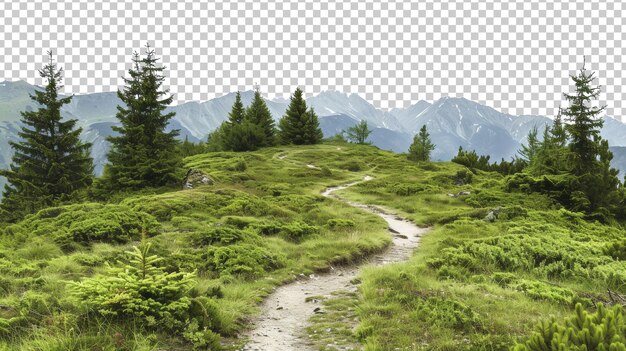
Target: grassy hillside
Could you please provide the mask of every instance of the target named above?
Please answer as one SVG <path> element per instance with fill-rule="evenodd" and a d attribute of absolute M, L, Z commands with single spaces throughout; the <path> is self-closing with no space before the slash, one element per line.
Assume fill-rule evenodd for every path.
<path fill-rule="evenodd" d="M 435 227 L 424 239 L 413 259 L 406 264 L 367 271 L 364 275 L 358 311 L 361 322 L 354 336 L 366 345 L 367 350 L 506 350 L 517 340 L 523 340 L 538 321 L 554 317 L 558 319 L 570 314 L 577 302 L 592 310 L 599 302 L 607 304 L 612 302 L 607 290 L 626 294 L 626 232 L 621 228 L 584 221 L 582 215 L 562 209 L 542 195 L 503 192 L 503 177 L 495 173 L 481 173 L 468 177 L 469 172 L 455 164 L 427 164 L 407 172 L 386 171 L 375 180 L 346 190 L 344 196 L 355 200 L 373 203 L 396 209 L 418 223 Z M 498 215 L 493 223 L 484 219 L 493 209 Z M 451 197 L 463 191 L 471 195 Z"/>
<path fill-rule="evenodd" d="M 341 337 L 365 344 L 367 350 L 506 350 L 519 337 L 527 335 L 538 320 L 570 314 L 576 301 L 592 308 L 596 301 L 606 301 L 606 288 L 625 293 L 626 272 L 623 229 L 583 221 L 579 215 L 560 209 L 543 196 L 503 192 L 501 175 L 471 172 L 451 163 L 415 164 L 398 155 L 367 146 L 325 144 L 316 146 L 271 148 L 251 153 L 213 153 L 187 157 L 185 168 L 196 168 L 211 176 L 216 183 L 194 189 L 120 196 L 108 203 L 84 203 L 45 209 L 19 223 L 0 229 L 0 350 L 144 350 L 211 349 L 219 333 L 226 348 L 235 349 L 240 342 L 234 338 L 244 327 L 260 301 L 276 286 L 311 272 L 327 270 L 331 265 L 350 263 L 389 244 L 386 224 L 381 218 L 319 195 L 326 187 L 355 181 L 371 174 L 375 179 L 344 191 L 343 196 L 363 202 L 383 205 L 425 226 L 433 226 L 410 263 L 366 270 L 357 296 L 342 297 L 344 303 L 335 303 L 337 310 L 351 305 L 360 323 L 354 331 L 343 329 Z M 495 207 L 502 207 L 494 223 L 482 219 Z M 146 274 L 156 280 L 139 284 L 135 278 Z M 448 196 L 469 190 L 470 196 Z"/>
<path fill-rule="evenodd" d="M 0 259 L 0 349 L 51 350 L 92 350 L 95 344 L 104 349 L 140 350 L 188 348 L 192 330 L 177 330 L 174 339 L 160 328 L 131 323 L 125 314 L 99 316 L 97 305 L 90 305 L 89 299 L 81 299 L 74 282 L 84 281 L 90 277 L 112 275 L 112 269 L 128 264 L 130 256 L 124 253 L 134 247 L 151 243 L 151 253 L 163 258 L 159 265 L 167 272 L 193 272 L 195 283 L 190 294 L 190 299 L 211 298 L 216 306 L 209 318 L 217 321 L 212 329 L 228 338 L 241 329 L 259 301 L 275 286 L 307 273 L 326 269 L 332 264 L 348 263 L 387 245 L 389 241 L 384 220 L 319 195 L 326 185 L 347 182 L 361 177 L 359 173 L 347 170 L 352 164 L 338 153 L 332 163 L 333 170 L 311 168 L 279 159 L 283 149 L 269 149 L 261 152 L 244 154 L 222 153 L 195 156 L 186 160 L 187 166 L 202 170 L 215 180 L 215 185 L 157 194 L 130 195 L 110 204 L 86 203 L 43 210 L 19 223 L 2 229 Z M 378 152 L 368 149 L 350 149 L 350 154 L 370 154 Z M 336 147 L 321 147 L 315 152 L 326 153 Z M 299 152 L 298 148 L 290 148 L 289 152 Z"/>

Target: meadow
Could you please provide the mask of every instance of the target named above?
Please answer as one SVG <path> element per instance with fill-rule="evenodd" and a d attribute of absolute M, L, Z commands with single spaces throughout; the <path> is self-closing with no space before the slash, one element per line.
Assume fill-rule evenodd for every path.
<path fill-rule="evenodd" d="M 42 210 L 18 223 L 0 228 L 0 350 L 237 350 L 246 341 L 237 338 L 258 311 L 258 303 L 277 286 L 314 272 L 323 272 L 335 265 L 348 265 L 385 248 L 390 241 L 386 223 L 377 216 L 320 195 L 326 187 L 353 182 L 371 174 L 375 179 L 344 190 L 340 196 L 360 202 L 380 205 L 425 227 L 432 227 L 409 262 L 364 271 L 357 294 L 341 294 L 327 301 L 328 313 L 313 320 L 310 331 L 332 329 L 317 341 L 322 349 L 340 339 L 339 345 L 364 345 L 365 350 L 507 350 L 518 341 L 523 342 L 538 322 L 551 318 L 562 319 L 572 314 L 577 303 L 593 311 L 599 303 L 611 303 L 607 290 L 626 294 L 625 231 L 619 226 L 586 221 L 581 214 L 567 211 L 543 195 L 504 191 L 506 178 L 496 173 L 474 172 L 454 163 L 409 162 L 404 155 L 390 153 L 371 146 L 327 142 L 321 145 L 272 147 L 253 152 L 214 152 L 187 157 L 183 171 L 194 168 L 210 176 L 215 183 L 187 189 L 162 189 L 116 194 L 105 201 L 76 203 Z M 498 216 L 492 222 L 484 219 L 494 209 Z"/>

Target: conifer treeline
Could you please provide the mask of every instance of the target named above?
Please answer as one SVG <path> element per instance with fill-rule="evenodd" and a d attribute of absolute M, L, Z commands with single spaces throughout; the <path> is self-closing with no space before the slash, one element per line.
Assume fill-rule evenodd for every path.
<path fill-rule="evenodd" d="M 89 152 L 91 144 L 79 140 L 83 129 L 76 127 L 77 120 L 62 120 L 61 113 L 62 106 L 69 103 L 73 96 L 59 98 L 59 91 L 62 87 L 62 69 L 57 68 L 50 53 L 49 63 L 40 70 L 40 75 L 47 82 L 44 91 L 37 91 L 30 97 L 41 107 L 36 111 L 22 111 L 21 141 L 10 143 L 15 152 L 10 169 L 0 171 L 0 175 L 9 179 L 3 193 L 4 198 L 0 206 L 0 221 L 13 222 L 41 208 L 69 200 L 94 183 L 93 162 Z M 125 86 L 116 93 L 124 104 L 118 107 L 117 118 L 121 125 L 111 127 L 115 134 L 107 138 L 111 145 L 102 177 L 96 181 L 94 190 L 100 194 L 127 189 L 131 190 L 175 184 L 178 180 L 176 173 L 181 164 L 182 156 L 192 154 L 206 148 L 187 142 L 180 143 L 176 138 L 179 134 L 178 130 L 165 131 L 174 113 L 165 113 L 165 109 L 174 99 L 163 86 L 165 66 L 158 66 L 154 50 L 147 46 L 144 58 L 134 52 L 128 76 L 123 78 Z M 258 88 L 250 106 L 244 109 L 239 92 L 227 120 L 209 138 L 209 149 L 248 151 L 279 144 L 314 144 L 321 141 L 322 135 L 317 116 L 312 108 L 308 109 L 299 88 L 293 94 L 290 105 L 278 128 Z"/>
<path fill-rule="evenodd" d="M 237 93 L 229 117 L 217 130 L 209 135 L 209 149 L 216 151 L 252 151 L 264 147 L 273 146 L 279 144 L 289 144 L 302 145 L 319 143 L 323 137 L 318 118 L 313 109 L 308 108 L 301 89 L 297 87 L 292 96 L 288 107 L 277 128 L 270 112 L 259 90 L 255 90 L 253 101 L 248 107 L 244 108 L 239 91 Z"/>
<path fill-rule="evenodd" d="M 601 88 L 590 86 L 594 79 L 594 73 L 585 72 L 584 64 L 579 73 L 571 76 L 575 86 L 575 93 L 563 95 L 569 103 L 569 107 L 560 110 L 551 127 L 545 128 L 542 141 L 537 141 L 537 130 L 532 130 L 528 137 L 528 145 L 521 150 L 528 164 L 523 173 L 516 174 L 508 183 L 509 189 L 521 189 L 545 193 L 570 209 L 587 213 L 591 218 L 607 221 L 613 217 L 624 218 L 626 214 L 624 210 L 624 192 L 619 187 L 623 186 L 617 177 L 618 171 L 610 166 L 613 157 L 607 141 L 599 135 L 604 122 L 599 116 L 605 107 L 592 106 L 592 101 L 598 98 Z M 563 123 L 562 116 L 564 116 L 567 124 Z"/>
<path fill-rule="evenodd" d="M 475 151 L 466 151 L 459 147 L 459 153 L 451 161 L 467 166 L 470 170 L 496 171 L 510 176 L 505 184 L 508 191 L 536 192 L 545 194 L 568 209 L 586 213 L 589 218 L 603 221 L 622 220 L 626 218 L 626 189 L 617 177 L 618 171 L 611 167 L 612 154 L 607 140 L 602 139 L 600 132 L 604 122 L 599 116 L 605 107 L 592 106 L 592 101 L 598 98 L 601 88 L 590 86 L 594 78 L 594 73 L 585 72 L 584 64 L 579 73 L 570 77 L 575 84 L 575 93 L 563 95 L 570 105 L 564 109 L 560 109 L 551 126 L 545 128 L 540 139 L 537 128 L 532 128 L 527 137 L 527 142 L 518 152 L 520 156 L 510 161 L 503 160 L 499 163 L 489 164 L 489 156 L 478 156 Z"/>

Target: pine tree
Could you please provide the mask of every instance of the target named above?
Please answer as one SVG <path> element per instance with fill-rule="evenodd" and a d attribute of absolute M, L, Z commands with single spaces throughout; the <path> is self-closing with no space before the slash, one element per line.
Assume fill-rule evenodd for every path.
<path fill-rule="evenodd" d="M 526 188 L 547 194 L 571 210 L 585 212 L 589 218 L 605 221 L 611 221 L 615 214 L 624 213 L 620 209 L 623 205 L 624 199 L 617 176 L 617 170 L 611 168 L 610 162 L 613 156 L 606 140 L 601 139 L 600 130 L 604 121 L 598 116 L 605 108 L 592 107 L 591 102 L 599 96 L 600 89 L 589 86 L 594 78 L 594 73 L 585 73 L 584 65 L 578 75 L 570 75 L 575 84 L 575 92 L 571 94 L 564 94 L 569 103 L 569 107 L 561 110 L 550 129 L 544 133 L 544 140 L 540 145 L 535 158 L 528 169 L 528 173 L 539 178 L 526 178 L 530 180 Z M 564 126 L 561 120 L 561 115 L 565 116 L 569 123 Z M 522 183 L 513 185 L 518 187 Z"/>
<path fill-rule="evenodd" d="M 414 136 L 413 141 L 409 149 L 408 159 L 414 161 L 430 161 L 430 153 L 434 150 L 435 146 L 431 141 L 429 133 L 427 131 L 426 125 L 423 125 L 420 130 L 419 133 Z M 459 153 L 461 153 L 463 149 L 459 148 Z"/>
<path fill-rule="evenodd" d="M 234 104 L 233 104 L 231 112 L 229 113 L 229 117 L 228 121 L 231 125 L 244 122 L 243 121 L 245 116 L 245 109 L 241 100 L 240 92 L 238 91 L 237 91 Z"/>
<path fill-rule="evenodd" d="M 321 142 L 323 138 L 323 134 L 321 129 L 319 125 L 319 120 L 317 115 L 312 107 L 310 107 L 306 115 L 305 114 L 306 119 L 305 126 L 305 144 L 316 144 Z"/>
<path fill-rule="evenodd" d="M 550 134 L 553 141 L 557 147 L 566 147 L 567 145 L 568 137 L 566 129 L 562 122 L 562 111 L 560 107 L 558 113 L 553 122 L 552 128 L 550 130 Z"/>
<path fill-rule="evenodd" d="M 203 153 L 207 151 L 206 145 L 202 142 L 196 143 L 190 141 L 186 135 L 184 141 L 178 145 L 178 152 L 181 156 L 183 158 Z"/>
<path fill-rule="evenodd" d="M 77 119 L 63 120 L 61 114 L 62 106 L 71 102 L 72 96 L 60 97 L 58 92 L 62 87 L 61 83 L 63 70 L 57 67 L 53 61 L 52 52 L 48 52 L 50 61 L 39 72 L 41 77 L 48 81 L 43 91 L 36 90 L 30 98 L 40 106 L 37 111 L 25 111 L 21 113 L 23 126 L 18 134 L 22 140 L 9 143 L 15 152 L 10 170 L 0 172 L 0 175 L 7 177 L 8 183 L 5 187 L 2 207 L 13 221 L 25 214 L 32 212 L 57 200 L 66 198 L 70 194 L 91 184 L 93 177 L 93 163 L 89 153 L 91 144 L 80 141 L 82 129 L 76 127 Z"/>
<path fill-rule="evenodd" d="M 303 93 L 301 89 L 297 88 L 291 97 L 289 106 L 279 124 L 281 141 L 286 144 L 302 145 L 319 143 L 322 139 L 323 135 L 319 125 L 319 120 L 313 109 L 307 109 L 306 102 L 303 97 Z"/>
<path fill-rule="evenodd" d="M 352 127 L 348 128 L 347 132 L 347 136 L 348 140 L 358 144 L 367 144 L 366 140 L 372 132 L 368 126 L 367 121 L 361 120 L 359 123 Z"/>
<path fill-rule="evenodd" d="M 268 108 L 258 89 L 257 88 L 253 101 L 249 107 L 244 109 L 239 92 L 237 94 L 228 119 L 211 136 L 219 145 L 216 149 L 235 151 L 253 151 L 262 147 L 273 146 L 275 143 L 275 125 L 271 113 Z M 209 144 L 214 144 L 212 139 Z"/>
<path fill-rule="evenodd" d="M 188 294 L 195 281 L 195 273 L 179 272 L 168 272 L 158 264 L 163 259 L 155 255 L 150 255 L 150 245 L 148 244 L 140 248 L 134 247 L 132 251 L 126 252 L 129 257 L 128 262 L 119 267 L 114 266 L 109 268 L 105 275 L 97 275 L 71 284 L 74 295 L 95 312 L 103 316 L 116 317 L 125 320 L 136 320 L 145 326 L 151 328 L 159 327 L 164 329 L 175 330 L 184 326 L 192 301 Z"/>
<path fill-rule="evenodd" d="M 176 147 L 179 143 L 176 138 L 179 130 L 165 131 L 170 119 L 174 117 L 174 112 L 164 113 L 165 108 L 174 100 L 172 95 L 167 96 L 168 90 L 161 88 L 165 78 L 161 73 L 165 68 L 156 66 L 157 60 L 154 52 L 148 45 L 145 58 L 140 59 L 139 54 L 135 53 L 133 59 L 133 68 L 128 70 L 129 78 L 124 78 L 125 86 L 123 90 L 118 90 L 118 96 L 126 106 L 118 106 L 118 112 L 116 116 L 122 124 L 111 128 L 119 134 L 106 139 L 111 143 L 111 149 L 108 155 L 109 163 L 105 169 L 105 176 L 112 188 L 139 188 L 147 186 L 162 186 L 176 181 L 175 172 L 180 163 L 181 159 Z"/>
<path fill-rule="evenodd" d="M 527 144 L 522 146 L 521 150 L 518 151 L 519 154 L 525 161 L 532 162 L 539 147 L 540 143 L 537 137 L 538 133 L 538 129 L 537 126 L 533 126 L 529 132 L 527 136 Z"/>
<path fill-rule="evenodd" d="M 603 120 L 597 116 L 604 110 L 606 106 L 600 108 L 590 106 L 592 100 L 597 99 L 600 93 L 600 87 L 591 88 L 590 84 L 594 79 L 594 73 L 585 73 L 584 63 L 579 74 L 570 76 L 575 84 L 575 94 L 564 94 L 565 98 L 571 105 L 562 111 L 562 113 L 570 123 L 566 127 L 571 139 L 570 148 L 576 156 L 574 171 L 575 175 L 583 175 L 591 170 L 598 156 L 598 149 L 600 134 L 600 130 L 603 125 Z"/>
<path fill-rule="evenodd" d="M 276 129 L 274 121 L 270 111 L 261 95 L 260 91 L 257 87 L 255 90 L 254 98 L 251 104 L 245 111 L 245 120 L 251 124 L 258 127 L 263 132 L 264 136 L 258 147 L 266 147 L 275 145 L 275 139 Z M 249 127 L 243 129 L 249 129 Z"/>
<path fill-rule="evenodd" d="M 561 112 L 571 124 L 565 126 L 571 140 L 569 148 L 573 155 L 572 174 L 577 177 L 576 186 L 577 195 L 574 203 L 587 205 L 576 205 L 574 209 L 596 215 L 601 219 L 605 219 L 611 216 L 608 212 L 613 210 L 618 200 L 617 190 L 619 183 L 616 170 L 611 168 L 610 161 L 613 156 L 608 147 L 608 143 L 600 137 L 600 130 L 603 125 L 603 120 L 599 116 L 606 106 L 599 108 L 591 105 L 591 101 L 598 98 L 600 91 L 600 87 L 590 87 L 591 83 L 594 79 L 594 73 L 586 73 L 583 65 L 579 74 L 571 77 L 575 84 L 575 94 L 564 94 L 571 105 Z M 586 198 L 582 199 L 582 193 Z"/>

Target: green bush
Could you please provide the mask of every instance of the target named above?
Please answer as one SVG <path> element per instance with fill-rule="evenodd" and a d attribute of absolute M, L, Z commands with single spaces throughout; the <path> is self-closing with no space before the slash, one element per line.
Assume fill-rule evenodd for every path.
<path fill-rule="evenodd" d="M 561 350 L 584 351 L 594 350 L 603 351 L 626 351 L 626 323 L 623 308 L 617 305 L 609 310 L 600 303 L 596 312 L 592 313 L 586 312 L 581 304 L 576 304 L 575 315 L 562 321 L 551 320 L 542 322 L 537 325 L 535 330 L 525 342 L 511 347 L 511 351 L 557 351 Z"/>
<path fill-rule="evenodd" d="M 202 256 L 207 270 L 220 275 L 231 275 L 240 276 L 248 279 L 257 278 L 265 273 L 284 266 L 284 257 L 274 253 L 263 247 L 255 245 L 243 243 L 220 247 L 208 247 L 206 251 Z"/>
<path fill-rule="evenodd" d="M 254 217 L 232 216 L 226 216 L 222 218 L 223 223 L 226 225 L 235 227 L 239 229 L 243 229 L 255 224 L 259 223 L 259 219 Z"/>
<path fill-rule="evenodd" d="M 452 299 L 436 297 L 429 298 L 420 300 L 416 307 L 415 313 L 421 318 L 436 326 L 440 327 L 451 328 L 457 330 L 463 330 L 467 331 L 480 329 L 482 326 L 479 316 L 469 307 L 462 303 Z"/>
<path fill-rule="evenodd" d="M 126 206 L 108 204 L 87 203 L 83 204 L 49 208 L 40 211 L 36 214 L 28 217 L 17 225 L 13 226 L 12 230 L 19 231 L 39 236 L 51 237 L 65 248 L 71 247 L 71 242 L 76 242 L 86 244 L 94 242 L 123 243 L 139 239 L 142 234 L 153 235 L 160 229 L 160 225 L 153 216 L 143 212 L 133 210 Z"/>
<path fill-rule="evenodd" d="M 247 164 L 244 158 L 238 158 L 234 163 L 225 167 L 226 170 L 231 171 L 235 171 L 242 172 L 246 170 L 247 168 Z"/>
<path fill-rule="evenodd" d="M 545 283 L 544 282 L 521 279 L 515 282 L 511 282 L 509 286 L 514 289 L 523 292 L 532 299 L 541 300 L 546 300 L 556 304 L 573 305 L 580 300 L 576 294 L 572 290 Z M 591 303 L 585 302 L 586 305 Z"/>
<path fill-rule="evenodd" d="M 319 231 L 319 227 L 309 225 L 303 222 L 294 222 L 289 224 L 283 225 L 279 234 L 286 239 L 297 242 L 302 240 L 307 236 L 318 233 Z"/>
<path fill-rule="evenodd" d="M 612 257 L 617 260 L 626 261 L 626 239 L 622 239 L 622 240 L 612 242 L 612 243 L 607 244 L 605 248 L 604 249 L 604 253 Z"/>
<path fill-rule="evenodd" d="M 241 241 L 247 236 L 252 235 L 249 233 L 245 233 L 242 230 L 229 227 L 222 226 L 220 227 L 214 227 L 206 229 L 205 230 L 193 233 L 191 239 L 191 243 L 195 246 L 203 246 L 220 244 L 225 245 Z"/>
<path fill-rule="evenodd" d="M 113 267 L 104 275 L 100 275 L 85 279 L 77 283 L 71 283 L 73 293 L 89 309 L 102 316 L 111 316 L 122 321 L 138 320 L 148 328 L 167 329 L 175 330 L 180 329 L 185 323 L 191 303 L 188 293 L 195 283 L 195 273 L 186 273 L 180 272 L 168 273 L 156 264 L 162 259 L 154 255 L 149 255 L 150 245 L 140 248 L 135 247 L 133 251 L 128 251 L 129 263 L 119 267 Z"/>
<path fill-rule="evenodd" d="M 218 303 L 216 299 L 211 298 L 204 296 L 193 298 L 191 301 L 189 312 L 189 316 L 197 321 L 199 327 L 203 329 L 209 329 L 216 332 L 222 331 L 222 321 L 220 316 Z"/>
<path fill-rule="evenodd" d="M 347 219 L 337 218 L 333 218 L 329 220 L 328 220 L 326 224 L 329 228 L 334 229 L 338 229 L 353 228 L 357 225 L 354 221 Z"/>
<path fill-rule="evenodd" d="M 418 193 L 428 191 L 433 189 L 433 187 L 425 184 L 416 184 L 400 183 L 396 183 L 392 185 L 391 184 L 390 189 L 393 194 L 401 196 L 409 196 L 414 195 Z"/>
<path fill-rule="evenodd" d="M 502 208 L 498 216 L 498 219 L 503 220 L 511 220 L 519 218 L 527 217 L 528 215 L 528 211 L 522 207 L 517 205 L 513 205 L 515 206 L 510 206 Z"/>
<path fill-rule="evenodd" d="M 455 181 L 457 185 L 463 185 L 472 183 L 473 177 L 473 173 L 471 172 L 467 169 L 461 169 L 463 170 L 458 170 L 454 178 Z"/>

